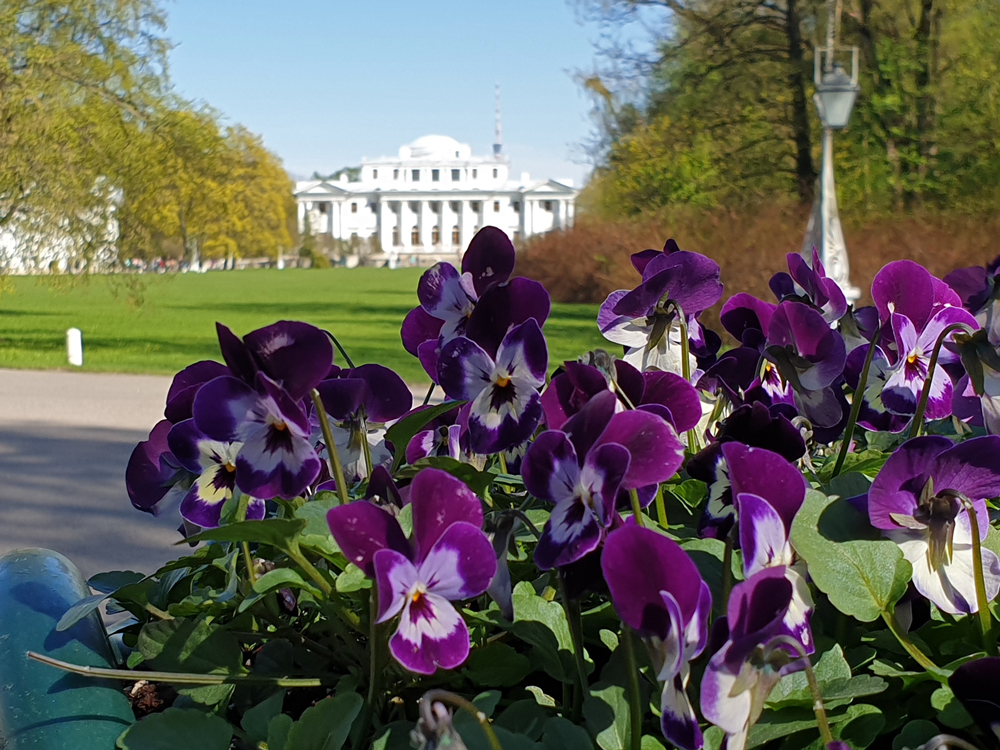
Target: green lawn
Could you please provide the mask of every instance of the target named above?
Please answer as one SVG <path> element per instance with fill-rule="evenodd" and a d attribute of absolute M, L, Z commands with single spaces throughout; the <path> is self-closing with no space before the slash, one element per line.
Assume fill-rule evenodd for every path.
<path fill-rule="evenodd" d="M 35 277 L 10 278 L 11 288 L 0 293 L 0 367 L 44 369 L 66 368 L 65 330 L 74 326 L 83 330 L 86 371 L 172 374 L 195 360 L 220 357 L 213 323 L 220 320 L 240 335 L 280 319 L 303 320 L 330 330 L 342 342 L 355 363 L 379 362 L 396 370 L 411 383 L 427 382 L 418 362 L 403 350 L 398 334 L 404 315 L 417 303 L 415 291 L 421 270 L 352 269 L 306 270 L 288 269 L 140 277 L 144 286 L 141 305 L 129 305 L 120 277 L 92 277 L 69 285 Z M 596 305 L 556 305 L 545 328 L 553 362 L 569 359 L 602 343 L 595 324 Z"/>

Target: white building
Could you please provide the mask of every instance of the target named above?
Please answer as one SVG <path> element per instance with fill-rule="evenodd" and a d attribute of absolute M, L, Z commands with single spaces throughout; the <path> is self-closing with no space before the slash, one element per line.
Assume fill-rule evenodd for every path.
<path fill-rule="evenodd" d="M 483 226 L 492 225 L 504 229 L 513 241 L 573 225 L 577 192 L 569 180 L 532 180 L 526 172 L 517 179 L 511 179 L 508 160 L 500 154 L 499 138 L 492 157 L 473 157 L 470 146 L 445 136 L 428 135 L 400 148 L 397 157 L 363 161 L 358 182 L 350 182 L 345 175 L 337 181 L 303 181 L 296 184 L 299 230 L 304 233 L 307 225 L 313 235 L 348 241 L 355 239 L 387 255 L 451 255 L 463 252 L 474 234 Z"/>

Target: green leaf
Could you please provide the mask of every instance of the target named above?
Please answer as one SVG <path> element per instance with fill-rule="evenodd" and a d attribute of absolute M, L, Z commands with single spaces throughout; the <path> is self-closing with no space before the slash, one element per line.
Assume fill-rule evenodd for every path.
<path fill-rule="evenodd" d="M 410 441 L 417 433 L 422 431 L 431 421 L 464 403 L 463 401 L 447 401 L 440 404 L 419 410 L 405 416 L 394 424 L 386 431 L 385 440 L 393 445 L 396 451 L 393 464 L 394 469 L 401 465 L 405 459 L 405 450 Z"/>
<path fill-rule="evenodd" d="M 724 614 L 722 590 L 723 586 L 723 564 L 725 552 L 725 543 L 718 539 L 707 538 L 705 539 L 690 539 L 681 543 L 681 547 L 689 556 L 695 564 L 704 580 L 712 593 L 713 609 L 717 615 Z M 742 570 L 734 554 L 732 563 L 733 581 L 742 580 Z"/>
<path fill-rule="evenodd" d="M 101 593 L 88 596 L 75 603 L 65 612 L 56 625 L 56 630 L 60 632 L 70 629 L 81 620 L 85 618 L 97 610 L 100 606 L 111 594 Z"/>
<path fill-rule="evenodd" d="M 601 682 L 591 686 L 589 697 L 584 701 L 583 712 L 588 731 L 601 750 L 629 750 L 631 737 L 629 706 L 625 688 Z"/>
<path fill-rule="evenodd" d="M 246 521 L 203 531 L 176 544 L 195 543 L 205 541 L 238 542 L 262 543 L 286 551 L 290 541 L 294 538 L 307 526 L 307 521 L 300 519 L 266 519 Z"/>
<path fill-rule="evenodd" d="M 548 711 L 532 698 L 515 701 L 494 719 L 494 726 L 506 729 L 514 733 L 526 736 L 533 740 L 539 740 L 542 736 L 544 725 L 551 715 Z"/>
<path fill-rule="evenodd" d="M 545 693 L 541 687 L 533 685 L 527 685 L 524 689 L 533 696 L 536 703 L 541 706 L 553 708 L 556 706 L 556 702 L 553 697 Z"/>
<path fill-rule="evenodd" d="M 871 744 L 885 725 L 885 719 L 882 710 L 872 705 L 863 704 L 849 706 L 842 722 L 838 722 L 834 729 L 834 737 L 846 743 L 854 750 L 863 750 Z"/>
<path fill-rule="evenodd" d="M 335 583 L 335 589 L 341 593 L 348 593 L 373 587 L 371 579 L 367 578 L 362 570 L 351 562 L 337 577 Z"/>
<path fill-rule="evenodd" d="M 268 725 L 267 745 L 269 750 L 292 750 L 288 745 L 288 737 L 294 722 L 290 716 L 284 714 L 280 714 L 271 719 Z"/>
<path fill-rule="evenodd" d="M 242 651 L 235 636 L 202 618 L 196 619 L 179 619 L 151 622 L 144 625 L 138 636 L 137 648 L 155 670 L 209 674 L 214 673 L 235 673 L 240 671 L 242 666 Z"/>
<path fill-rule="evenodd" d="M 558 602 L 549 602 L 536 594 L 531 582 L 523 581 L 515 586 L 513 593 L 514 622 L 510 629 L 516 636 L 535 647 L 533 654 L 538 660 L 538 664 L 552 677 L 563 682 L 574 682 L 576 671 L 574 662 L 572 641 L 564 609 Z"/>
<path fill-rule="evenodd" d="M 973 719 L 955 697 L 951 689 L 946 686 L 941 686 L 932 693 L 930 700 L 931 705 L 938 713 L 937 718 L 943 725 L 956 729 L 962 729 L 969 726 L 973 723 Z"/>
<path fill-rule="evenodd" d="M 847 499 L 866 494 L 871 486 L 872 480 L 865 475 L 857 472 L 850 472 L 839 475 L 831 480 L 825 487 L 827 495 L 835 495 L 843 499 Z"/>
<path fill-rule="evenodd" d="M 341 750 L 349 734 L 352 725 L 363 705 L 363 699 L 356 693 L 347 693 L 334 697 L 325 698 L 304 712 L 299 720 L 293 724 L 287 735 L 286 747 L 290 750 Z"/>
<path fill-rule="evenodd" d="M 133 571 L 111 571 L 109 572 L 99 573 L 93 576 L 88 580 L 88 584 L 91 588 L 100 593 L 109 594 L 113 593 L 124 586 L 137 583 L 147 577 L 144 574 Z"/>
<path fill-rule="evenodd" d="M 424 468 L 435 468 L 445 471 L 463 482 L 477 495 L 481 496 L 493 482 L 496 476 L 493 472 L 480 471 L 470 464 L 462 462 L 448 456 L 439 456 L 423 458 L 411 465 L 406 467 L 399 472 L 400 478 L 412 478 Z"/>
<path fill-rule="evenodd" d="M 508 687 L 519 684 L 533 669 L 530 660 L 507 644 L 496 642 L 472 650 L 465 669 L 465 675 L 474 685 L 487 686 Z"/>
<path fill-rule="evenodd" d="M 116 745 L 121 750 L 218 750 L 228 750 L 233 734 L 232 727 L 224 720 L 213 714 L 191 709 L 168 708 L 161 713 L 150 714 L 126 730 L 118 739 Z"/>
<path fill-rule="evenodd" d="M 708 491 L 707 485 L 701 481 L 693 479 L 687 479 L 679 484 L 670 486 L 667 486 L 667 490 L 683 505 L 692 513 L 699 508 L 707 497 Z"/>
<path fill-rule="evenodd" d="M 913 570 L 898 546 L 890 540 L 834 540 L 823 534 L 822 515 L 834 503 L 847 504 L 845 500 L 835 500 L 811 489 L 792 525 L 791 542 L 796 551 L 808 562 L 810 575 L 817 586 L 839 610 L 864 622 L 874 621 L 884 612 L 889 612 L 905 591 Z"/>
<path fill-rule="evenodd" d="M 85 597 L 71 606 L 62 616 L 56 626 L 56 630 L 60 632 L 67 630 L 99 608 L 102 602 L 124 587 L 134 585 L 144 581 L 147 577 L 140 573 L 132 571 L 112 571 L 97 574 L 89 579 L 88 586 L 100 593 Z"/>
<path fill-rule="evenodd" d="M 640 746 L 641 750 L 665 750 L 665 747 L 661 741 L 656 738 L 649 735 L 646 735 L 641 738 L 641 744 Z"/>
<path fill-rule="evenodd" d="M 813 701 L 805 671 L 801 671 L 784 676 L 772 690 L 765 704 L 768 708 L 779 708 L 786 705 L 803 705 L 811 706 Z M 839 644 L 823 653 L 814 666 L 814 674 L 821 687 L 827 683 L 837 680 L 850 679 L 851 670 Z"/>
<path fill-rule="evenodd" d="M 301 546 L 329 558 L 338 555 L 340 551 L 331 533 L 327 520 L 327 514 L 330 509 L 340 504 L 339 498 L 336 493 L 324 491 L 316 494 L 316 496 L 295 510 L 294 518 L 306 521 L 306 527 L 302 530 L 299 540 Z"/>
<path fill-rule="evenodd" d="M 270 696 L 245 712 L 241 721 L 241 725 L 255 744 L 267 741 L 269 731 L 268 727 L 272 719 L 281 713 L 286 690 L 278 690 Z"/>
<path fill-rule="evenodd" d="M 259 577 L 253 585 L 253 590 L 258 594 L 265 594 L 281 588 L 292 588 L 305 590 L 317 597 L 322 596 L 322 592 L 311 582 L 306 580 L 295 570 L 288 568 L 276 568 Z"/>
<path fill-rule="evenodd" d="M 396 721 L 385 726 L 372 743 L 371 750 L 414 750 L 410 740 L 413 723 L 405 721 Z"/>
<path fill-rule="evenodd" d="M 181 695 L 188 697 L 194 702 L 209 707 L 214 707 L 222 704 L 227 706 L 235 690 L 235 685 L 230 684 L 194 686 L 179 688 L 177 692 Z"/>
<path fill-rule="evenodd" d="M 563 717 L 549 718 L 545 723 L 542 744 L 545 750 L 587 750 L 593 748 L 593 744 L 586 730 L 582 727 L 576 725 Z"/>
<path fill-rule="evenodd" d="M 922 719 L 917 719 L 908 722 L 892 742 L 892 750 L 905 750 L 909 748 L 918 748 L 942 731 L 934 722 Z"/>

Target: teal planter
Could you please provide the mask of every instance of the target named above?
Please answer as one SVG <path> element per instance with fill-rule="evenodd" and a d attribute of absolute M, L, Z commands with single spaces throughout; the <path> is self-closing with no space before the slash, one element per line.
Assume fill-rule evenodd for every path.
<path fill-rule="evenodd" d="M 76 664 L 106 668 L 114 666 L 106 632 L 97 611 L 92 613 L 65 632 L 57 632 L 54 627 L 69 607 L 91 593 L 77 567 L 64 556 L 45 549 L 16 550 L 0 558 L 0 747 L 4 750 L 113 750 L 117 737 L 135 720 L 120 683 L 74 675 L 26 658 L 29 650 Z"/>

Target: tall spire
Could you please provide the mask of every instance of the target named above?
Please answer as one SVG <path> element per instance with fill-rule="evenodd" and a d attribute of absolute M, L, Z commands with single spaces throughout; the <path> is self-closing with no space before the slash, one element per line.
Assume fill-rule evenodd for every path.
<path fill-rule="evenodd" d="M 496 99 L 495 108 L 495 137 L 493 147 L 494 157 L 499 160 L 501 158 L 502 144 L 502 130 L 501 107 L 501 98 L 500 83 L 496 83 L 495 95 Z"/>

